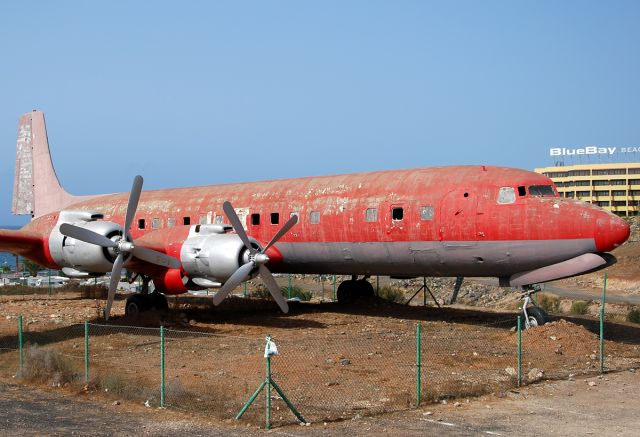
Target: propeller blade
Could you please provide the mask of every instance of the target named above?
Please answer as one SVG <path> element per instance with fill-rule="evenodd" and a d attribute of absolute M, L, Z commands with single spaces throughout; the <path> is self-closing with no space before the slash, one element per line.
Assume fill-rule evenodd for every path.
<path fill-rule="evenodd" d="M 223 205 L 223 209 L 232 226 L 247 248 L 252 254 L 255 250 L 249 240 L 247 235 L 235 211 L 230 202 L 225 201 Z"/>
<path fill-rule="evenodd" d="M 276 234 L 262 251 L 264 253 L 275 243 L 293 227 L 298 221 L 298 216 L 294 214 Z"/>
<path fill-rule="evenodd" d="M 134 179 L 129 197 L 126 214 L 125 225 L 124 229 L 126 236 L 128 233 L 135 215 L 142 190 L 143 180 L 142 176 L 138 175 Z"/>
<path fill-rule="evenodd" d="M 121 252 L 117 257 L 113 265 L 108 293 L 107 303 L 105 310 L 105 319 L 108 320 L 109 318 L 110 312 L 115 295 L 116 290 L 121 277 L 122 267 L 124 260 L 123 254 Z"/>
<path fill-rule="evenodd" d="M 150 249 L 142 247 L 135 246 L 132 253 L 135 257 L 153 264 L 158 265 L 169 268 L 179 268 L 181 264 L 176 258 L 172 257 L 160 252 Z"/>
<path fill-rule="evenodd" d="M 116 247 L 117 245 L 115 242 L 102 235 L 96 233 L 90 230 L 66 223 L 60 225 L 60 231 L 63 235 L 88 243 L 104 247 Z"/>
<path fill-rule="evenodd" d="M 268 268 L 263 265 L 259 265 L 259 275 L 266 285 L 270 292 L 270 293 L 280 308 L 284 313 L 288 313 L 289 309 L 288 305 L 282 294 L 281 289 L 276 282 L 274 278 Z"/>
<path fill-rule="evenodd" d="M 253 270 L 254 266 L 254 262 L 250 262 L 243 265 L 235 271 L 231 277 L 227 280 L 221 288 L 216 294 L 213 298 L 214 305 L 219 305 L 226 296 L 242 282 L 249 278 L 251 270 Z"/>

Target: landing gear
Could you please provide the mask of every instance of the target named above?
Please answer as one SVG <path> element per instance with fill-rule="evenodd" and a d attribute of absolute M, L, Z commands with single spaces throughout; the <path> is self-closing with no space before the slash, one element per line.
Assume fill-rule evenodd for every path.
<path fill-rule="evenodd" d="M 160 311 L 166 311 L 169 309 L 167 300 L 165 295 L 156 291 L 149 293 L 149 285 L 150 279 L 144 276 L 142 277 L 143 283 L 141 293 L 137 293 L 127 298 L 125 308 L 125 316 L 136 316 L 143 312 L 153 309 Z"/>
<path fill-rule="evenodd" d="M 525 322 L 525 329 L 543 325 L 547 323 L 549 318 L 545 311 L 542 308 L 532 305 L 533 303 L 531 296 L 540 291 L 540 287 L 536 285 L 524 287 L 522 295 L 523 303 L 522 309 Z"/>
<path fill-rule="evenodd" d="M 366 279 L 362 279 L 358 280 L 354 278 L 344 281 L 338 286 L 337 293 L 337 299 L 340 304 L 351 304 L 361 297 L 370 297 L 374 296 L 374 290 L 372 284 Z"/>

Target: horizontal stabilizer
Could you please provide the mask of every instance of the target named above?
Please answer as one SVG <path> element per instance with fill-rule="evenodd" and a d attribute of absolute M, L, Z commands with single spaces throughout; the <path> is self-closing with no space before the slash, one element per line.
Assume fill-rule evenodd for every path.
<path fill-rule="evenodd" d="M 615 263 L 616 259 L 613 255 L 607 254 L 602 254 L 588 253 L 562 262 L 526 272 L 517 273 L 509 277 L 508 286 L 521 286 L 547 282 L 599 270 Z"/>
<path fill-rule="evenodd" d="M 0 229 L 0 252 L 9 252 L 14 254 L 23 255 L 31 254 L 38 251 L 43 254 L 43 248 L 44 242 L 41 236 L 38 234 L 22 230 L 14 230 Z"/>

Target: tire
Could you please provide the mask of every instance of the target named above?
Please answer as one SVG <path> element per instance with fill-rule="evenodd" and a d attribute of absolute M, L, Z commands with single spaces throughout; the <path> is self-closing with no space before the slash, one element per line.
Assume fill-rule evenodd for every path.
<path fill-rule="evenodd" d="M 528 321 L 530 327 L 542 326 L 548 322 L 548 316 L 542 308 L 535 306 L 527 308 Z"/>
<path fill-rule="evenodd" d="M 357 298 L 357 286 L 356 281 L 350 280 L 346 280 L 339 285 L 336 293 L 338 302 L 345 305 L 352 304 Z"/>
<path fill-rule="evenodd" d="M 358 280 L 354 282 L 357 284 L 358 296 L 367 298 L 375 296 L 374 295 L 374 289 L 372 285 L 368 280 L 362 279 L 363 280 Z"/>
<path fill-rule="evenodd" d="M 127 299 L 125 309 L 125 315 L 134 317 L 145 311 L 149 308 L 149 303 L 147 299 L 143 295 L 139 294 L 135 294 Z"/>
<path fill-rule="evenodd" d="M 149 296 L 149 300 L 152 308 L 159 311 L 168 311 L 169 307 L 168 302 L 165 295 L 158 292 L 154 292 Z"/>

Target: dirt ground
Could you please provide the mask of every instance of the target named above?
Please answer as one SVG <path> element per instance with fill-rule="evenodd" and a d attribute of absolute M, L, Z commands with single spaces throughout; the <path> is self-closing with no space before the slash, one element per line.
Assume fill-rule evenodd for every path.
<path fill-rule="evenodd" d="M 32 391 L 49 402 L 61 402 L 62 411 L 56 416 L 62 425 L 54 431 L 65 435 L 77 429 L 81 434 L 109 435 L 91 432 L 63 411 L 71 411 L 89 401 L 128 416 L 148 435 L 169 435 L 184 427 L 195 435 L 209 435 L 221 432 L 256 430 L 263 424 L 264 400 L 262 395 L 239 424 L 231 420 L 264 377 L 264 337 L 269 333 L 276 341 L 281 354 L 273 359 L 274 377 L 312 425 L 303 432 L 338 434 L 387 429 L 408 434 L 427 429 L 440 433 L 451 429 L 437 420 L 459 424 L 456 435 L 479 432 L 478 424 L 486 424 L 486 430 L 516 430 L 517 422 L 497 423 L 485 415 L 494 402 L 502 415 L 510 399 L 521 400 L 533 393 L 541 399 L 536 408 L 543 410 L 546 383 L 515 390 L 516 344 L 515 313 L 456 307 L 442 308 L 404 306 L 373 299 L 348 308 L 331 303 L 300 303 L 287 315 L 280 314 L 273 302 L 250 299 L 232 299 L 215 309 L 206 297 L 180 297 L 171 300 L 169 314 L 149 313 L 135 320 L 124 317 L 124 299 L 115 301 L 113 317 L 107 325 L 99 316 L 102 300 L 82 299 L 76 292 L 52 295 L 0 296 L 0 348 L 11 349 L 16 340 L 17 316 L 22 313 L 25 341 L 58 348 L 73 364 L 76 373 L 82 372 L 83 321 L 91 321 L 91 383 L 83 389 L 82 384 L 66 384 L 43 391 L 36 382 L 23 389 L 14 385 L 17 356 L 11 350 L 0 354 L 0 372 L 5 383 L 1 397 L 21 399 L 28 403 Z M 595 389 L 619 378 L 622 373 L 607 375 L 608 380 L 597 380 L 598 321 L 586 318 L 569 318 L 523 333 L 523 367 L 525 384 L 547 379 L 566 380 L 568 387 L 589 387 L 571 396 L 592 396 Z M 606 323 L 606 369 L 619 370 L 640 367 L 640 327 L 630 324 Z M 159 348 L 157 329 L 162 324 L 170 329 L 166 339 L 167 410 L 158 410 L 157 384 Z M 415 410 L 415 324 L 423 325 L 423 408 Z M 296 432 L 295 419 L 280 400 L 275 397 L 273 422 L 278 432 Z M 118 434 L 128 432 L 108 415 L 95 412 L 94 422 L 120 426 Z M 152 412 L 170 417 L 165 428 L 145 418 Z M 14 423 L 16 431 L 25 424 L 12 416 L 7 416 L 7 424 Z M 590 377 L 595 387 L 573 381 Z M 111 385 L 105 394 L 103 382 L 111 376 Z M 475 412 L 469 417 L 458 412 Z M 433 410 L 434 416 L 420 415 Z M 22 413 L 32 408 L 25 404 Z"/>

